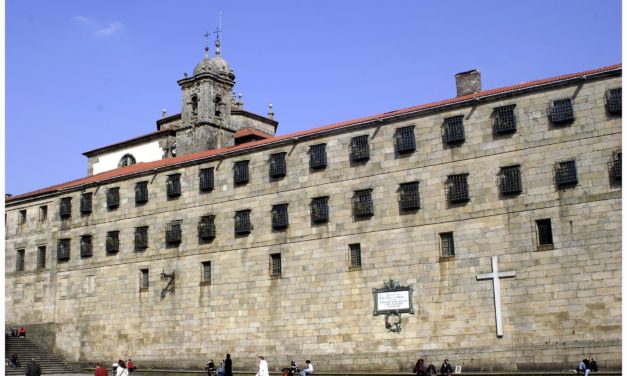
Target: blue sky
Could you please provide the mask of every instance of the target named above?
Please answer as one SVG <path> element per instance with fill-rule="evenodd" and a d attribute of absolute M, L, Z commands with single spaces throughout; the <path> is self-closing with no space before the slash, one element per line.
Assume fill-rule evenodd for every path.
<path fill-rule="evenodd" d="M 88 163 L 82 152 L 154 131 L 163 107 L 171 114 L 181 112 L 180 90 L 176 83 L 203 58 L 204 31 L 216 29 L 222 11 L 222 55 L 234 69 L 236 77 L 235 92 L 242 93 L 246 110 L 264 115 L 272 102 L 279 124 L 278 135 L 456 96 L 454 74 L 475 68 L 481 71 L 485 89 L 621 63 L 621 0 L 555 1 L 400 1 L 336 0 L 294 1 L 124 0 L 92 1 L 6 0 L 6 193 L 19 194 L 86 176 Z"/>

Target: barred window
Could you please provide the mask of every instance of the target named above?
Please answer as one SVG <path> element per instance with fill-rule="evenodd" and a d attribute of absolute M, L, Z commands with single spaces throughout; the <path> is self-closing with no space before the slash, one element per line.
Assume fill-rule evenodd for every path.
<path fill-rule="evenodd" d="M 463 122 L 464 115 L 456 116 L 444 119 L 443 127 L 444 135 L 444 140 L 446 144 L 455 144 L 464 142 L 465 139 Z"/>
<path fill-rule="evenodd" d="M 275 178 L 287 175 L 286 174 L 286 158 L 285 160 L 286 153 L 278 153 L 270 155 L 269 170 L 269 176 Z"/>
<path fill-rule="evenodd" d="M 539 220 L 536 220 L 538 240 L 538 246 L 541 248 L 552 248 L 553 244 L 552 229 L 551 223 L 551 219 L 543 219 Z"/>
<path fill-rule="evenodd" d="M 328 197 L 318 197 L 312 199 L 311 204 L 311 219 L 313 223 L 320 223 L 327 222 L 329 219 Z"/>
<path fill-rule="evenodd" d="M 147 202 L 149 197 L 148 190 L 148 182 L 146 181 L 140 181 L 142 182 L 137 182 L 135 186 L 135 203 L 138 204 L 143 204 Z"/>
<path fill-rule="evenodd" d="M 120 198 L 119 195 L 119 187 L 112 187 L 107 190 L 107 205 L 108 209 L 115 209 L 119 207 Z"/>
<path fill-rule="evenodd" d="M 239 161 L 234 163 L 234 183 L 237 184 L 243 184 L 248 182 L 249 180 L 249 162 L 250 161 L 247 160 L 243 161 Z"/>
<path fill-rule="evenodd" d="M 208 215 L 200 218 L 198 225 L 198 235 L 199 239 L 205 240 L 214 238 L 216 231 L 214 221 L 214 215 Z"/>
<path fill-rule="evenodd" d="M 270 268 L 271 276 L 281 276 L 281 256 L 280 252 L 275 254 L 271 254 L 270 257 Z"/>
<path fill-rule="evenodd" d="M 549 113 L 551 122 L 556 125 L 568 124 L 574 121 L 574 112 L 571 98 L 566 98 L 553 101 L 549 107 Z"/>
<path fill-rule="evenodd" d="M 415 136 L 414 131 L 414 126 L 407 126 L 405 127 L 397 128 L 394 136 L 395 146 L 397 153 L 406 153 L 414 151 L 416 148 Z"/>
<path fill-rule="evenodd" d="M 500 189 L 500 193 L 504 195 L 517 194 L 522 192 L 522 187 L 520 169 L 519 164 L 514 166 L 502 167 L 499 174 Z"/>
<path fill-rule="evenodd" d="M 45 269 L 46 267 L 46 246 L 38 246 L 37 251 L 37 268 L 40 269 Z"/>
<path fill-rule="evenodd" d="M 622 115 L 622 87 L 618 88 L 610 89 L 606 92 L 607 100 L 608 112 L 613 115 Z"/>
<path fill-rule="evenodd" d="M 613 175 L 616 180 L 620 180 L 622 176 L 622 152 L 617 152 L 614 154 L 612 167 L 613 173 Z"/>
<path fill-rule="evenodd" d="M 72 198 L 70 197 L 64 197 L 66 198 L 61 198 L 60 203 L 60 216 L 62 219 L 66 219 L 71 217 L 71 202 Z"/>
<path fill-rule="evenodd" d="M 80 210 L 81 214 L 86 215 L 92 213 L 92 205 L 93 193 L 89 192 L 87 192 L 81 194 L 80 206 Z"/>
<path fill-rule="evenodd" d="M 358 217 L 363 217 L 372 216 L 374 213 L 372 200 L 371 195 L 372 189 L 368 189 L 354 192 L 352 203 L 353 203 L 353 216 Z"/>
<path fill-rule="evenodd" d="M 70 259 L 70 239 L 59 239 L 58 241 L 57 254 L 57 260 L 60 261 L 66 261 Z"/>
<path fill-rule="evenodd" d="M 279 204 L 273 206 L 271 211 L 272 215 L 272 225 L 273 229 L 282 229 L 288 227 L 289 223 L 288 212 L 288 204 Z"/>
<path fill-rule="evenodd" d="M 444 233 L 440 233 L 441 247 L 441 251 L 442 257 L 450 257 L 455 255 L 455 251 L 454 242 L 453 232 L 448 232 Z"/>
<path fill-rule="evenodd" d="M 447 180 L 448 190 L 448 199 L 449 203 L 458 203 L 465 202 L 469 201 L 469 196 L 468 185 L 467 180 L 468 174 L 459 174 L 457 175 L 449 175 Z"/>
<path fill-rule="evenodd" d="M 176 220 L 178 221 L 173 221 L 166 224 L 166 233 L 165 235 L 166 239 L 166 243 L 169 245 L 179 244 L 182 240 L 181 226 L 182 222 L 181 220 Z"/>
<path fill-rule="evenodd" d="M 499 134 L 503 134 L 512 133 L 516 132 L 516 121 L 514 111 L 515 105 L 509 105 L 505 106 L 494 108 L 492 119 L 495 133 Z"/>
<path fill-rule="evenodd" d="M 141 269 L 140 272 L 140 290 L 148 290 L 149 288 L 149 269 Z"/>
<path fill-rule="evenodd" d="M 349 244 L 349 267 L 352 268 L 361 268 L 362 264 L 361 259 L 361 248 L 360 243 L 356 243 L 354 244 Z"/>
<path fill-rule="evenodd" d="M 235 234 L 247 234 L 251 232 L 252 226 L 250 220 L 250 210 L 243 210 L 235 212 L 234 223 L 234 228 Z"/>
<path fill-rule="evenodd" d="M 25 249 L 21 249 L 16 251 L 16 272 L 19 272 L 24 271 L 25 257 Z"/>
<path fill-rule="evenodd" d="M 369 152 L 368 135 L 361 135 L 363 136 L 352 137 L 350 145 L 350 160 L 354 162 L 369 160 Z"/>
<path fill-rule="evenodd" d="M 204 261 L 206 262 L 202 262 L 202 280 L 201 278 L 202 283 L 206 284 L 210 284 L 211 282 L 211 262 L 209 261 Z"/>
<path fill-rule="evenodd" d="M 576 162 L 573 160 L 568 161 L 558 162 L 556 166 L 555 176 L 556 182 L 558 188 L 568 187 L 576 185 L 578 182 L 576 168 Z"/>
<path fill-rule="evenodd" d="M 166 184 L 167 188 L 167 197 L 170 199 L 179 197 L 181 194 L 180 174 L 174 174 L 172 175 L 168 175 Z"/>
<path fill-rule="evenodd" d="M 27 216 L 27 212 L 26 209 L 25 209 L 18 211 L 18 225 L 22 225 L 26 223 Z"/>
<path fill-rule="evenodd" d="M 42 222 L 47 220 L 48 213 L 48 209 L 47 205 L 45 205 L 39 207 L 39 221 Z"/>
<path fill-rule="evenodd" d="M 419 186 L 419 182 L 411 182 L 409 183 L 400 184 L 399 194 L 399 202 L 401 210 L 416 210 L 420 208 Z"/>
<path fill-rule="evenodd" d="M 327 164 L 326 149 L 326 144 L 319 144 L 310 146 L 309 152 L 310 158 L 310 168 L 315 169 L 320 169 L 325 168 Z"/>
<path fill-rule="evenodd" d="M 85 236 L 81 236 L 80 243 L 80 256 L 81 258 L 92 257 L 93 253 L 92 240 L 92 236 L 90 235 L 83 235 Z"/>
<path fill-rule="evenodd" d="M 134 251 L 139 252 L 143 251 L 148 248 L 148 228 L 147 226 L 143 226 L 141 227 L 137 227 L 135 228 L 134 239 Z"/>
<path fill-rule="evenodd" d="M 200 191 L 204 191 L 203 192 L 212 190 L 214 187 L 214 168 L 203 168 L 205 169 L 200 169 L 199 174 L 199 187 Z"/>
<path fill-rule="evenodd" d="M 107 232 L 106 243 L 106 252 L 109 253 L 114 253 L 119 251 L 119 231 L 109 231 L 111 232 Z"/>

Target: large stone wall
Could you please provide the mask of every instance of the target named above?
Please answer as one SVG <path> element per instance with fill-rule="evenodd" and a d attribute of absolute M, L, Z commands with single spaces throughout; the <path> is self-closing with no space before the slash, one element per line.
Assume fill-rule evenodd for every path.
<path fill-rule="evenodd" d="M 583 356 L 593 354 L 603 369 L 621 367 L 621 185 L 609 173 L 613 154 L 621 149 L 621 118 L 609 117 L 605 107 L 605 90 L 622 85 L 618 76 L 442 111 L 296 143 L 193 166 L 118 181 L 86 190 L 94 192 L 94 212 L 86 218 L 78 214 L 79 191 L 9 207 L 6 246 L 6 315 L 8 323 L 55 325 L 57 350 L 71 361 L 90 362 L 131 356 L 140 366 L 202 367 L 207 358 L 219 359 L 230 351 L 236 369 L 253 368 L 255 355 L 265 355 L 274 371 L 294 360 L 311 359 L 318 370 L 409 370 L 418 356 L 438 365 L 445 357 L 466 369 L 572 369 Z M 388 332 L 382 316 L 373 316 L 373 290 L 391 278 L 413 287 L 415 314 L 402 314 L 402 333 Z M 491 272 L 491 257 L 497 255 L 500 271 L 516 270 L 516 278 L 501 279 L 503 338 L 496 337 L 492 281 L 477 281 L 477 274 Z M 490 121 L 493 107 L 516 103 L 517 131 L 508 137 L 494 137 Z M 573 94 L 576 120 L 571 126 L 554 127 L 547 121 L 547 103 Z M 521 165 L 523 193 L 510 198 L 499 197 L 497 179 L 500 166 Z M 470 202 L 452 207 L 446 205 L 445 184 L 448 174 L 468 173 Z M 464 114 L 465 142 L 457 148 L 442 147 L 441 125 L 444 118 Z M 398 184 L 419 180 L 421 209 L 411 214 L 399 211 Z M 397 126 L 415 125 L 417 151 L 403 157 L 394 152 L 393 134 Z M 369 219 L 355 220 L 350 209 L 354 190 L 371 188 L 375 214 Z M 578 184 L 572 188 L 557 190 L 554 183 L 555 162 L 576 159 Z M 348 158 L 350 138 L 368 133 L 371 157 L 367 163 L 351 165 Z M 329 196 L 330 223 L 312 226 L 309 205 L 312 197 Z M 535 220 L 551 218 L 554 249 L 538 250 Z M 329 164 L 323 171 L 309 170 L 308 146 L 325 142 Z M 273 181 L 268 174 L 268 155 L 281 151 L 287 152 L 287 176 Z M 215 214 L 216 239 L 201 245 L 196 235 L 199 216 Z M 271 205 L 289 202 L 289 227 L 284 231 L 271 230 Z M 253 230 L 249 236 L 234 236 L 233 212 L 250 208 Z M 178 247 L 165 246 L 165 224 L 173 220 L 183 220 L 183 240 Z M 233 186 L 233 162 L 250 159 L 251 182 L 242 186 Z M 198 169 L 215 167 L 215 189 L 209 193 L 198 193 Z M 174 200 L 166 198 L 166 175 L 181 172 L 182 195 Z M 143 252 L 133 252 L 134 227 L 149 226 L 149 248 Z M 71 259 L 65 263 L 55 262 L 56 240 L 71 237 Z M 73 217 L 65 224 L 58 220 L 59 197 L 73 196 Z M 120 230 L 120 253 L 108 256 L 104 250 L 106 231 Z M 149 202 L 139 207 L 134 204 L 134 183 L 149 180 Z M 441 257 L 439 234 L 454 232 L 455 257 Z M 79 258 L 79 238 L 85 234 L 93 234 L 94 256 L 84 259 Z M 106 210 L 106 187 L 120 186 L 120 209 Z M 349 269 L 349 244 L 361 243 L 362 268 Z M 48 245 L 48 269 L 35 271 L 36 247 L 41 244 Z M 282 272 L 279 278 L 270 275 L 270 254 L 281 253 Z M 159 274 L 176 272 L 175 293 L 160 294 L 166 283 Z M 15 249 L 26 249 L 26 271 L 15 273 Z M 210 260 L 212 268 L 212 284 L 201 284 L 201 265 Z M 35 216 L 39 205 L 49 205 L 49 220 L 42 225 Z M 149 291 L 139 290 L 140 269 L 149 269 Z M 17 226 L 18 210 L 28 209 L 28 223 Z"/>

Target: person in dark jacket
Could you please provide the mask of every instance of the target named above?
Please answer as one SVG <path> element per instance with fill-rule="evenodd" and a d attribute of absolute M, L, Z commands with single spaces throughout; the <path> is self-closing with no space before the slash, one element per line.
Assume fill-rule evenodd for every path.
<path fill-rule="evenodd" d="M 429 376 L 435 376 L 436 374 L 436 369 L 434 365 L 433 364 L 429 364 L 429 366 L 427 368 L 426 375 Z"/>
<path fill-rule="evenodd" d="M 28 364 L 26 372 L 26 376 L 41 376 L 41 369 L 40 365 L 36 362 L 34 358 L 32 358 L 30 363 Z"/>
<path fill-rule="evenodd" d="M 417 376 L 426 376 L 426 367 L 423 359 L 418 359 L 414 368 L 413 371 Z"/>
<path fill-rule="evenodd" d="M 233 376 L 232 367 L 232 361 L 230 356 L 231 355 L 227 353 L 224 365 L 224 376 Z"/>
<path fill-rule="evenodd" d="M 441 376 L 446 376 L 452 374 L 453 372 L 452 366 L 449 364 L 448 359 L 445 359 L 441 367 L 440 372 Z"/>

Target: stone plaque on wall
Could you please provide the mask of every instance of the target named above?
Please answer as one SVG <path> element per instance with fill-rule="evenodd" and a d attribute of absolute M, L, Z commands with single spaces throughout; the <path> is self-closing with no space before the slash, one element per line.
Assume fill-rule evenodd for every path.
<path fill-rule="evenodd" d="M 414 313 L 412 297 L 413 293 L 413 288 L 410 286 L 400 286 L 399 282 L 391 280 L 384 284 L 384 288 L 373 289 L 374 306 L 373 315 L 375 316 L 392 312 L 397 313 Z"/>

